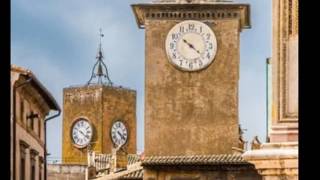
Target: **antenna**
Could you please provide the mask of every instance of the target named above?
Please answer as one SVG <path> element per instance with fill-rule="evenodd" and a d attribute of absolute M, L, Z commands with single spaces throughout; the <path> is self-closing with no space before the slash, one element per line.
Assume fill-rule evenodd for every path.
<path fill-rule="evenodd" d="M 107 66 L 106 65 L 103 61 L 104 57 L 102 51 L 102 39 L 104 36 L 103 32 L 102 34 L 102 30 L 100 27 L 99 32 L 99 45 L 98 52 L 96 57 L 97 61 L 94 65 L 92 70 L 92 74 L 88 82 L 87 81 L 87 85 L 97 84 L 101 84 L 112 85 L 113 84 L 109 77 L 108 72 Z"/>

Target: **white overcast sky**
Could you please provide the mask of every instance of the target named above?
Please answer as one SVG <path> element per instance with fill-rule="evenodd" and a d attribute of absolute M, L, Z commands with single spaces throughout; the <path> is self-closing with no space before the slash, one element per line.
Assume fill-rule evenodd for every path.
<path fill-rule="evenodd" d="M 144 144 L 144 111 L 144 30 L 138 28 L 130 4 L 140 2 L 151 2 L 147 0 L 66 0 L 48 0 L 44 1 L 36 0 L 11 0 L 11 63 L 30 69 L 49 90 L 62 108 L 62 89 L 71 85 L 85 84 L 89 80 L 92 68 L 94 64 L 99 40 L 98 33 L 101 26 L 105 35 L 102 42 L 106 63 L 109 69 L 109 74 L 113 83 L 137 90 L 137 149 L 143 152 Z M 240 100 L 239 117 L 241 126 L 246 129 L 244 137 L 249 143 L 254 136 L 258 135 L 261 141 L 265 142 L 266 124 L 266 58 L 271 56 L 271 0 L 237 0 L 251 5 L 251 20 L 252 28 L 243 30 L 241 34 L 241 52 L 239 102 Z M 62 115 L 49 122 L 47 128 L 48 150 L 52 158 L 61 158 L 62 124 Z"/>

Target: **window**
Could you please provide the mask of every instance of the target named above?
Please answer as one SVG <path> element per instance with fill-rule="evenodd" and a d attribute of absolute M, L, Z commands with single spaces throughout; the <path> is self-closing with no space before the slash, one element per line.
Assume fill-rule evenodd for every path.
<path fill-rule="evenodd" d="M 40 163 L 39 168 L 39 180 L 42 180 L 42 168 Z"/>
<path fill-rule="evenodd" d="M 24 102 L 21 96 L 20 97 L 20 118 L 21 122 L 25 123 L 24 122 Z"/>
<path fill-rule="evenodd" d="M 42 180 L 42 175 L 43 167 L 42 169 L 43 163 L 43 158 L 39 156 L 39 180 Z"/>
<path fill-rule="evenodd" d="M 35 175 L 36 171 L 36 157 L 39 153 L 36 151 L 32 149 L 30 152 L 30 169 L 31 167 L 30 172 L 30 180 L 35 180 L 36 174 Z"/>
<path fill-rule="evenodd" d="M 27 117 L 28 122 L 29 126 L 30 129 L 34 131 L 35 129 L 35 124 L 37 120 L 38 122 L 39 116 L 37 113 L 35 113 L 31 110 Z"/>
<path fill-rule="evenodd" d="M 34 118 L 32 116 L 34 115 L 33 111 L 31 111 L 30 116 L 30 118 L 28 119 L 30 122 L 30 126 L 31 130 L 34 130 Z"/>
<path fill-rule="evenodd" d="M 25 180 L 25 176 L 26 172 L 25 174 L 26 162 L 26 150 L 29 146 L 26 142 L 22 141 L 20 141 L 20 169 L 19 167 L 20 171 L 20 180 Z"/>
<path fill-rule="evenodd" d="M 39 118 L 37 118 L 38 122 L 38 133 L 40 140 L 41 138 L 41 119 Z"/>
<path fill-rule="evenodd" d="M 31 164 L 31 180 L 35 180 L 35 164 L 33 164 L 35 163 Z M 32 162 L 32 161 L 31 160 L 31 162 Z"/>
<path fill-rule="evenodd" d="M 25 174 L 25 157 L 21 157 L 20 162 L 20 180 L 24 180 Z"/>

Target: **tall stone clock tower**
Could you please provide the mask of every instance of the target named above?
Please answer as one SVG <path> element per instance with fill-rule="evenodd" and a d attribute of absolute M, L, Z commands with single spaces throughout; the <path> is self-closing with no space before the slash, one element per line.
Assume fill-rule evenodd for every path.
<path fill-rule="evenodd" d="M 111 154 L 113 148 L 121 147 L 127 153 L 132 154 L 136 154 L 136 91 L 129 89 L 114 86 L 109 77 L 107 67 L 104 63 L 101 45 L 101 40 L 97 57 L 97 61 L 94 66 L 92 72 L 92 76 L 86 85 L 64 88 L 63 93 L 63 130 L 62 161 L 66 164 L 87 164 L 87 151 L 92 150 L 98 153 Z"/>
<path fill-rule="evenodd" d="M 240 43 L 239 35 L 243 28 L 250 28 L 250 22 L 249 17 L 250 13 L 248 4 L 239 4 L 227 2 L 219 2 L 206 0 L 159 0 L 152 3 L 132 5 L 138 26 L 145 29 L 145 156 L 169 156 L 190 155 L 233 154 L 232 147 L 238 147 L 239 133 L 238 102 Z"/>

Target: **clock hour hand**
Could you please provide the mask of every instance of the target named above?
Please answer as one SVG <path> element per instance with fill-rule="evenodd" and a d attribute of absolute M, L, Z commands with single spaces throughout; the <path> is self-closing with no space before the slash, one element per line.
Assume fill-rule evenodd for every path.
<path fill-rule="evenodd" d="M 183 38 L 183 42 L 187 44 L 188 46 L 194 50 L 199 54 L 201 53 L 199 51 L 195 49 L 195 47 L 184 39 Z"/>
<path fill-rule="evenodd" d="M 83 132 L 79 130 L 80 133 L 84 136 L 89 139 L 89 137 L 83 133 Z"/>
<path fill-rule="evenodd" d="M 125 138 L 118 130 L 117 132 L 124 141 L 125 139 Z"/>

